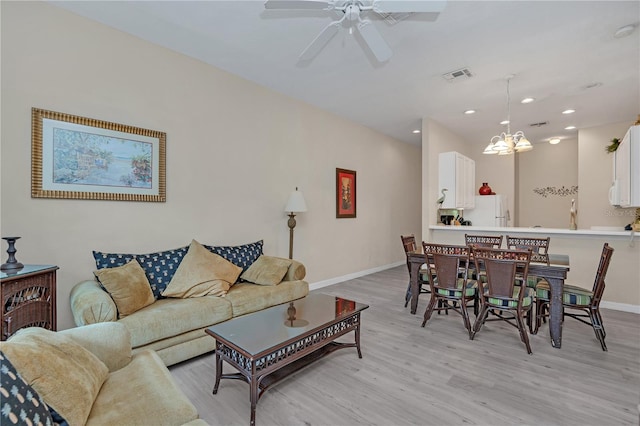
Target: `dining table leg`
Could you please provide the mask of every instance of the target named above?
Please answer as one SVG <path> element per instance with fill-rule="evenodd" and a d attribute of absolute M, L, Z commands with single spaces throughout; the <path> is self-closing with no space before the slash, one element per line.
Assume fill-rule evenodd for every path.
<path fill-rule="evenodd" d="M 563 280 L 549 277 L 545 279 L 549 282 L 550 290 L 550 306 L 549 327 L 551 343 L 554 348 L 561 348 L 562 333 L 563 313 L 562 292 L 563 294 Z"/>
<path fill-rule="evenodd" d="M 418 278 L 420 271 L 420 267 L 423 262 L 417 262 L 413 261 L 410 262 L 411 268 L 410 276 L 411 294 L 411 314 L 416 314 L 417 310 L 419 291 Z"/>

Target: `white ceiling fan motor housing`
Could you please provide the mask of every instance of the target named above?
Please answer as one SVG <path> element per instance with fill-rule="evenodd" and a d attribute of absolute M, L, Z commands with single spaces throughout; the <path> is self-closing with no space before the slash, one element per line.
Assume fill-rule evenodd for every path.
<path fill-rule="evenodd" d="M 360 9 L 357 5 L 351 4 L 346 7 L 345 11 L 346 19 L 349 21 L 355 21 L 359 20 Z"/>

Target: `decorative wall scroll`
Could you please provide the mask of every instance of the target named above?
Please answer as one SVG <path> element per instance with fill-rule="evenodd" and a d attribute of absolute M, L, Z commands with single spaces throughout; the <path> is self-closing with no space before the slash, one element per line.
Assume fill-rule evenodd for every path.
<path fill-rule="evenodd" d="M 549 186 L 542 188 L 534 188 L 533 192 L 541 196 L 546 198 L 550 195 L 564 197 L 578 194 L 578 186 L 574 185 L 569 188 L 563 186 L 559 188 Z"/>

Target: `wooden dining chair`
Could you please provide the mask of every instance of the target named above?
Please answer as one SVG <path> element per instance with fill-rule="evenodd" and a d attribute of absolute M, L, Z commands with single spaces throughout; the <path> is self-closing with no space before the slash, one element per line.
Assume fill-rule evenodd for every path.
<path fill-rule="evenodd" d="M 422 327 L 424 327 L 434 311 L 439 312 L 443 310 L 447 313 L 449 309 L 461 314 L 465 327 L 471 339 L 472 328 L 467 308 L 468 303 L 474 303 L 474 312 L 477 316 L 478 310 L 476 288 L 476 281 L 468 279 L 468 267 L 470 259 L 470 247 L 464 246 L 435 244 L 422 242 L 425 260 L 430 272 L 430 276 L 434 278 L 429 281 L 431 292 L 430 300 L 424 315 Z"/>
<path fill-rule="evenodd" d="M 529 237 L 511 237 L 507 235 L 506 240 L 507 248 L 520 250 L 531 249 L 532 251 L 532 255 L 531 262 L 550 264 L 548 251 L 550 243 L 550 237 L 543 238 Z M 525 285 L 536 290 L 539 284 L 548 286 L 549 285 L 548 281 L 543 278 L 533 275 L 529 275 Z M 535 327 L 531 320 L 532 318 L 528 317 L 528 322 L 529 328 L 532 333 Z M 544 320 L 546 323 L 546 318 Z"/>
<path fill-rule="evenodd" d="M 550 243 L 550 237 L 543 238 L 525 237 L 511 237 L 507 235 L 506 240 L 507 249 L 516 250 L 522 250 L 531 249 L 532 253 L 531 261 L 534 262 L 549 264 L 549 259 L 548 250 Z"/>
<path fill-rule="evenodd" d="M 414 235 L 410 234 L 405 236 L 401 234 L 401 238 L 404 250 L 407 257 L 406 262 L 409 274 L 411 276 L 411 263 L 409 262 L 408 253 L 417 251 L 417 243 Z M 422 293 L 429 293 L 430 291 L 428 284 L 428 270 L 425 264 L 420 269 L 418 277 L 418 287 L 419 289 L 417 297 Z M 405 308 L 407 307 L 412 295 L 411 292 L 411 283 L 410 280 L 405 296 Z"/>
<path fill-rule="evenodd" d="M 486 247 L 491 248 L 498 249 L 502 246 L 503 236 L 501 235 L 473 235 L 465 234 L 465 244 L 468 246 Z M 474 279 L 478 279 L 478 275 L 473 264 L 469 265 L 469 276 Z M 484 279 L 484 277 L 480 277 L 480 279 Z"/>
<path fill-rule="evenodd" d="M 606 332 L 604 328 L 602 317 L 599 310 L 599 306 L 605 287 L 605 278 L 614 249 L 605 243 L 602 251 L 593 286 L 591 290 L 586 289 L 575 285 L 565 284 L 562 297 L 563 309 L 563 317 L 570 317 L 579 321 L 592 327 L 599 342 L 604 352 L 608 350 L 605 342 Z M 548 315 L 548 309 L 550 301 L 550 289 L 548 285 L 539 284 L 536 291 L 536 314 L 535 327 L 532 334 L 537 334 L 543 317 Z M 578 313 L 574 311 L 584 311 L 587 313 Z M 582 318 L 589 318 L 588 322 Z"/>
<path fill-rule="evenodd" d="M 471 336 L 472 341 L 486 321 L 502 320 L 513 326 L 518 328 L 521 340 L 525 345 L 528 353 L 532 353 L 529 341 L 528 332 L 525 326 L 525 314 L 530 318 L 535 294 L 533 289 L 516 283 L 526 282 L 532 251 L 529 249 L 523 250 L 494 249 L 474 246 L 472 250 L 476 269 L 486 275 L 486 283 L 478 281 L 478 291 L 481 303 L 481 308 L 474 325 Z M 487 317 L 491 314 L 492 318 Z"/>
<path fill-rule="evenodd" d="M 473 245 L 481 247 L 486 247 L 493 248 L 497 249 L 501 247 L 503 239 L 502 235 L 497 236 L 485 235 L 473 235 L 465 234 L 465 245 L 469 246 Z"/>

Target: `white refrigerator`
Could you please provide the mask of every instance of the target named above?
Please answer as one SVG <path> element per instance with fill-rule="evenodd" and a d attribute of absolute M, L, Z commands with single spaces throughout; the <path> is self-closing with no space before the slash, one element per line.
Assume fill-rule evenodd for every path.
<path fill-rule="evenodd" d="M 472 226 L 505 227 L 509 226 L 510 218 L 506 196 L 500 195 L 487 195 L 483 196 L 475 196 L 475 207 L 472 209 L 465 209 L 463 215 L 465 220 L 471 221 Z"/>

